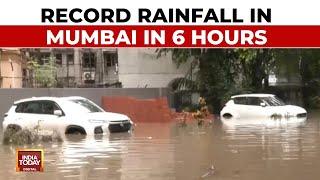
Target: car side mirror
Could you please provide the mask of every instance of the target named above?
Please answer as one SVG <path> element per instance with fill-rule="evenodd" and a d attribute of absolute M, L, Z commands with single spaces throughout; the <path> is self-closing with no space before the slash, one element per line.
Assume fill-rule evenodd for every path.
<path fill-rule="evenodd" d="M 53 114 L 60 117 L 60 116 L 64 115 L 63 114 L 61 110 L 54 110 Z"/>
<path fill-rule="evenodd" d="M 266 103 L 263 102 L 261 103 L 260 104 L 261 107 L 266 107 Z"/>

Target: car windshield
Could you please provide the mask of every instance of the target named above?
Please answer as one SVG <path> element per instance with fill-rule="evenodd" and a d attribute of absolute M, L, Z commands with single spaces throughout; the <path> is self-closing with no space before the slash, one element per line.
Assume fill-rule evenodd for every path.
<path fill-rule="evenodd" d="M 264 103 L 266 103 L 266 105 L 271 106 L 284 106 L 285 104 L 282 100 L 275 96 L 271 96 L 269 97 L 263 97 L 261 98 Z"/>
<path fill-rule="evenodd" d="M 88 110 L 88 111 L 92 113 L 97 112 L 103 112 L 101 108 L 98 107 L 98 106 L 86 99 L 75 99 L 71 100 L 71 101 L 83 107 Z"/>

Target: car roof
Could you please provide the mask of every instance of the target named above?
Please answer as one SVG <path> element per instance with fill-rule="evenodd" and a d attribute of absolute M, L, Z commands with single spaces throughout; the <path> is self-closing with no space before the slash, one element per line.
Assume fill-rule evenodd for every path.
<path fill-rule="evenodd" d="M 86 98 L 79 96 L 70 96 L 66 97 L 60 97 L 60 99 L 70 100 L 79 99 L 86 99 Z"/>
<path fill-rule="evenodd" d="M 230 98 L 246 97 L 272 97 L 276 95 L 273 94 L 242 94 L 238 95 L 235 95 Z"/>
<path fill-rule="evenodd" d="M 54 97 L 45 96 L 41 97 L 36 97 L 21 99 L 14 102 L 14 104 L 18 104 L 19 103 L 31 101 L 44 100 L 49 100 L 54 101 L 65 100 L 80 99 L 85 99 L 84 97 L 78 96 L 61 97 Z"/>

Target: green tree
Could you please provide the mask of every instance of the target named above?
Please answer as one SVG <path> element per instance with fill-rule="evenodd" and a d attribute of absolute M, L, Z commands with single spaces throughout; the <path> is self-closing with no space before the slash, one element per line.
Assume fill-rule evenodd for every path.
<path fill-rule="evenodd" d="M 213 105 L 215 113 L 217 113 L 225 102 L 231 95 L 249 91 L 251 92 L 260 91 L 264 88 L 261 81 L 265 80 L 265 86 L 268 86 L 268 74 L 274 64 L 273 51 L 269 49 L 158 49 L 157 51 L 159 56 L 170 53 L 174 62 L 179 66 L 180 64 L 185 63 L 189 60 L 193 61 L 194 66 L 192 68 L 197 71 L 197 77 L 193 79 L 188 79 L 191 75 L 187 75 L 184 80 L 180 80 L 180 83 L 194 84 L 192 87 L 197 87 L 197 91 L 208 100 L 209 104 Z M 181 86 L 186 88 L 186 85 Z"/>
<path fill-rule="evenodd" d="M 57 68 L 55 64 L 55 58 L 51 57 L 50 57 L 47 62 L 41 65 L 39 64 L 39 60 L 35 59 L 34 58 L 29 61 L 28 62 L 28 68 L 30 71 L 35 82 L 34 82 L 37 87 L 55 87 L 57 82 L 56 77 L 57 72 Z"/>
<path fill-rule="evenodd" d="M 235 86 L 234 77 L 237 73 L 237 64 L 235 61 L 233 50 L 229 49 L 160 49 L 157 51 L 159 56 L 170 53 L 174 62 L 175 62 L 179 68 L 180 64 L 192 61 L 192 71 L 187 74 L 185 78 L 177 82 L 184 84 L 176 87 L 191 87 L 198 92 L 200 92 L 202 96 L 205 96 L 209 103 L 215 107 L 220 107 L 225 99 L 227 92 L 236 90 Z M 215 112 L 219 111 L 219 108 L 214 108 Z M 192 79 L 190 74 L 194 74 Z M 198 71 L 195 73 L 193 72 Z"/>
<path fill-rule="evenodd" d="M 299 49 L 301 50 L 296 50 L 298 55 L 299 55 L 300 61 L 300 73 L 302 81 L 303 87 L 303 99 L 306 106 L 312 108 L 320 108 L 320 72 L 320 50 L 318 49 Z"/>
<path fill-rule="evenodd" d="M 234 48 L 235 58 L 239 60 L 241 65 L 240 67 L 242 68 L 240 72 L 237 72 L 243 75 L 242 87 L 249 90 L 254 91 L 262 91 L 268 87 L 269 86 L 268 77 L 268 76 L 272 70 L 273 71 L 275 67 L 275 54 L 274 49 L 235 49 Z"/>

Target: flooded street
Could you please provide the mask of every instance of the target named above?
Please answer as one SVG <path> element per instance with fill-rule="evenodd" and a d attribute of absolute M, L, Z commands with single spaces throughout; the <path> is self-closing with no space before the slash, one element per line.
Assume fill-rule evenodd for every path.
<path fill-rule="evenodd" d="M 320 112 L 315 112 L 310 114 L 309 118 L 304 125 L 294 126 L 269 127 L 255 126 L 229 127 L 223 126 L 219 120 L 215 121 L 213 125 L 208 125 L 199 128 L 196 126 L 178 127 L 174 124 L 138 124 L 132 134 L 124 133 L 101 136 L 71 136 L 65 137 L 63 143 L 40 144 L 35 146 L 15 146 L 1 145 L 0 152 L 1 167 L 0 172 L 0 179 L 12 180 L 17 179 L 25 180 L 88 179 L 92 180 L 99 179 L 213 179 L 227 180 L 231 179 L 252 180 L 284 180 L 319 179 L 320 175 Z M 15 172 L 15 148 L 44 148 L 45 172 L 41 173 L 29 173 Z"/>

